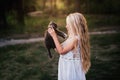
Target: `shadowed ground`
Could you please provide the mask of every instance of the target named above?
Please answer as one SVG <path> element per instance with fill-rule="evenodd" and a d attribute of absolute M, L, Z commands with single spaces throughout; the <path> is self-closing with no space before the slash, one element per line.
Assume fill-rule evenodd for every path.
<path fill-rule="evenodd" d="M 46 48 L 45 47 L 42 41 L 35 43 L 24 44 L 5 46 L 0 48 L 0 80 L 57 80 L 57 76 L 58 60 L 59 56 L 53 49 L 52 52 L 54 57 L 52 58 L 54 59 L 49 59 Z M 97 36 L 99 35 L 90 35 L 91 51 L 91 61 L 92 65 L 89 71 L 86 76 L 87 78 L 87 80 L 119 80 L 120 78 L 120 68 L 119 70 L 120 64 L 119 65 L 120 59 L 120 49 L 119 51 L 120 43 L 120 33 L 115 33 L 117 34 L 104 34 Z"/>

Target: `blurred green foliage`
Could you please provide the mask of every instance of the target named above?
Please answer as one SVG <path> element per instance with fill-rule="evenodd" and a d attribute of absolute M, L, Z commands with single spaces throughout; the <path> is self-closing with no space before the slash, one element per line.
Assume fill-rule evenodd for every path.
<path fill-rule="evenodd" d="M 87 0 L 1 0 L 0 5 L 1 12 L 0 15 L 0 37 L 7 36 L 14 34 L 23 34 L 36 33 L 40 33 L 41 36 L 43 36 L 44 32 L 47 28 L 49 21 L 55 21 L 60 27 L 63 31 L 66 31 L 64 27 L 65 25 L 65 19 L 68 14 L 74 12 L 80 12 L 84 14 L 87 19 L 90 31 L 92 31 L 92 29 L 101 27 L 112 26 L 115 28 L 115 27 L 120 25 L 119 20 L 120 22 L 120 18 L 118 14 L 120 13 L 120 7 L 119 9 L 120 1 L 118 0 L 99 0 L 101 1 L 95 0 L 91 0 L 93 1 Z"/>

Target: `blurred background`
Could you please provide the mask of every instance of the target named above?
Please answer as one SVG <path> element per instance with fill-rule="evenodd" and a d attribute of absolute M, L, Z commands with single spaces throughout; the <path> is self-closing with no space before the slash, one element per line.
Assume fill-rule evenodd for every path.
<path fill-rule="evenodd" d="M 57 80 L 57 66 L 59 56 L 53 49 L 53 56 L 54 56 L 51 60 L 48 56 L 47 51 L 44 45 L 43 38 L 44 40 L 44 33 L 47 28 L 48 22 L 53 21 L 58 24 L 58 28 L 63 31 L 66 32 L 65 26 L 66 24 L 66 16 L 71 13 L 76 12 L 78 12 L 83 13 L 87 21 L 89 31 L 90 35 L 91 53 L 91 61 L 92 65 L 87 75 L 86 73 L 87 80 L 111 80 L 115 79 L 119 80 L 120 78 L 120 68 L 119 70 L 120 64 L 119 65 L 120 59 L 120 49 L 119 51 L 120 43 L 120 15 L 119 17 L 120 11 L 120 0 L 0 0 L 0 80 Z M 22 41 L 25 40 L 31 39 L 35 39 L 40 37 L 40 41 L 35 42 L 35 40 L 31 43 L 26 43 L 22 44 Z M 16 44 L 18 40 L 22 40 L 20 44 Z M 15 45 L 9 45 L 1 46 L 4 44 L 8 44 L 9 41 L 9 44 L 13 44 Z"/>
<path fill-rule="evenodd" d="M 43 36 L 43 32 L 46 28 L 49 22 L 50 21 L 52 20 L 56 22 L 61 28 L 65 26 L 65 19 L 67 14 L 74 12 L 80 12 L 84 14 L 88 21 L 88 25 L 91 31 L 92 29 L 90 28 L 99 28 L 103 27 L 105 28 L 108 26 L 113 27 L 118 29 L 119 24 L 120 19 L 119 18 L 120 10 L 119 5 L 120 7 L 120 1 L 116 0 L 91 0 L 93 1 L 87 0 L 1 0 L 0 3 L 0 37 L 10 36 L 14 34 L 24 34 L 39 33 L 40 36 Z M 101 27 L 98 27 L 99 26 Z"/>

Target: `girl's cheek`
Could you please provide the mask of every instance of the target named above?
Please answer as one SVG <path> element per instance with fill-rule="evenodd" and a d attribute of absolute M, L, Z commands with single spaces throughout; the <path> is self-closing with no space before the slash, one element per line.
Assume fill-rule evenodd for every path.
<path fill-rule="evenodd" d="M 68 26 L 66 24 L 66 28 L 68 31 Z"/>
<path fill-rule="evenodd" d="M 66 27 L 67 28 L 70 26 L 67 24 Z"/>

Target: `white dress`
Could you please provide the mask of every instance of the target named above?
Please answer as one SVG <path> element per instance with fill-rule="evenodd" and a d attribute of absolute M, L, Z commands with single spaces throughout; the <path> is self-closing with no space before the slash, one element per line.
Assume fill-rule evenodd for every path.
<path fill-rule="evenodd" d="M 59 59 L 58 68 L 58 80 L 86 80 L 85 74 L 83 70 L 82 71 L 82 66 L 81 62 L 79 49 L 80 49 L 78 45 L 77 48 L 75 51 L 72 51 L 72 50 L 67 53 L 63 55 L 60 55 Z M 66 41 L 62 43 L 63 48 L 65 45 L 66 45 Z M 67 41 L 71 41 L 69 40 L 71 39 L 67 40 Z"/>

